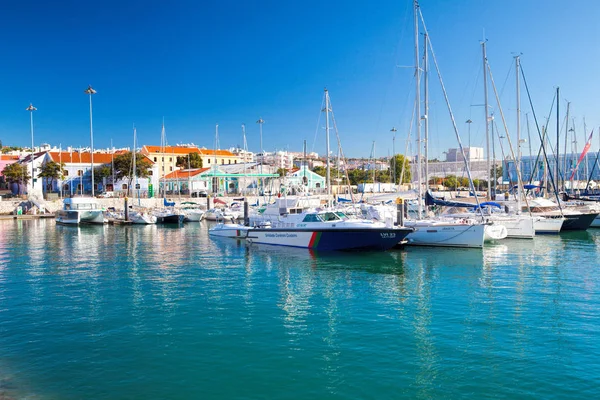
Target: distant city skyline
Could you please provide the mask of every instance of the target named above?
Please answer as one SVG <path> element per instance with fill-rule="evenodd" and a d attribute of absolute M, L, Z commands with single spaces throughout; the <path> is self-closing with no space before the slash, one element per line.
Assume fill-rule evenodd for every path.
<path fill-rule="evenodd" d="M 163 117 L 169 144 L 192 143 L 214 149 L 216 123 L 219 127 L 220 149 L 243 145 L 241 125 L 245 124 L 249 151 L 260 152 L 258 119 L 263 119 L 263 146 L 266 151 L 301 151 L 305 139 L 309 150 L 325 154 L 324 117 L 321 112 L 324 87 L 328 87 L 344 156 L 369 158 L 374 140 L 376 158 L 405 152 L 414 99 L 414 62 L 412 1 L 383 1 L 378 3 L 316 2 L 289 3 L 272 1 L 256 3 L 222 4 L 183 0 L 170 3 L 113 0 L 95 4 L 72 1 L 53 3 L 36 1 L 4 4 L 0 16 L 1 51 L 4 56 L 1 66 L 0 139 L 4 145 L 30 146 L 28 105 L 33 103 L 35 142 L 89 147 L 89 103 L 84 91 L 90 84 L 97 92 L 93 99 L 94 147 L 131 147 L 133 140 L 132 126 L 136 125 L 139 143 L 159 144 Z M 600 88 L 595 66 L 600 62 L 595 16 L 600 15 L 600 3 L 590 0 L 573 3 L 565 1 L 489 1 L 485 2 L 422 0 L 420 5 L 441 70 L 464 147 L 485 147 L 483 106 L 481 39 L 487 38 L 488 56 L 512 139 L 516 141 L 514 56 L 519 53 L 540 125 L 549 117 L 548 129 L 554 138 L 556 116 L 548 112 L 557 86 L 561 88 L 560 121 L 563 125 L 568 100 L 580 151 L 591 130 L 600 124 L 594 95 Z M 458 147 L 434 68 L 430 72 L 430 125 L 429 158 L 444 159 L 443 151 Z M 529 118 L 532 147 L 540 145 L 525 87 L 521 81 L 522 136 L 527 139 L 526 112 Z M 505 136 L 490 83 L 489 102 L 498 127 Z M 337 137 L 332 122 L 331 149 L 337 155 Z M 414 131 L 407 155 L 416 153 Z M 600 136 L 596 132 L 591 150 L 597 150 Z M 568 151 L 577 150 L 571 136 Z"/>

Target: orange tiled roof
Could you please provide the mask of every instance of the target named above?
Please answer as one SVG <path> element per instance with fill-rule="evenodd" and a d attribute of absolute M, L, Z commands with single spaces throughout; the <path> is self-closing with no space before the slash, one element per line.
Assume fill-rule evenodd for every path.
<path fill-rule="evenodd" d="M 229 151 L 225 150 L 216 150 L 216 156 L 218 156 L 235 157 L 236 155 Z M 215 150 L 205 149 L 201 149 L 200 148 L 199 153 L 204 156 L 214 156 L 215 154 Z"/>
<path fill-rule="evenodd" d="M 0 156 L 0 160 L 19 160 L 19 156 L 17 155 L 11 155 L 1 154 Z"/>
<path fill-rule="evenodd" d="M 180 170 L 176 170 L 164 176 L 164 179 L 187 179 L 191 177 L 193 177 L 202 173 L 206 171 L 210 170 L 210 168 L 199 168 L 201 169 Z"/>
<path fill-rule="evenodd" d="M 87 152 L 82 153 L 76 152 L 66 152 L 49 152 L 51 157 L 54 162 L 62 162 L 66 164 L 73 163 L 81 163 L 86 164 L 91 163 L 91 153 Z M 110 153 L 94 153 L 94 163 L 101 164 L 106 164 L 111 163 L 113 155 Z M 115 151 L 114 155 L 116 156 L 126 152 L 127 151 L 122 150 L 118 151 Z"/>
<path fill-rule="evenodd" d="M 147 154 L 155 154 L 153 153 L 162 154 L 177 154 L 179 155 L 184 154 L 186 155 L 190 153 L 200 153 L 200 150 L 196 147 L 171 146 L 166 146 L 161 149 L 161 146 L 144 145 L 142 149 L 142 153 Z"/>

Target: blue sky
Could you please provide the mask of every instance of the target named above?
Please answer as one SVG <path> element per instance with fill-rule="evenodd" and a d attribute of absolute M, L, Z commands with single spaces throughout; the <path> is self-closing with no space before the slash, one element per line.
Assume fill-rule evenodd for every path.
<path fill-rule="evenodd" d="M 214 147 L 214 127 L 218 122 L 221 149 L 242 143 L 241 124 L 246 123 L 249 149 L 259 151 L 259 129 L 255 122 L 260 116 L 265 120 L 263 141 L 265 150 L 287 149 L 300 152 L 305 138 L 309 149 L 324 154 L 324 120 L 320 113 L 324 86 L 329 89 L 342 146 L 347 157 L 368 157 L 374 140 L 376 157 L 392 153 L 392 126 L 398 127 L 396 150 L 403 153 L 414 99 L 413 69 L 397 67 L 414 65 L 412 1 L 310 1 L 216 2 L 151 0 L 147 1 L 60 1 L 1 2 L 0 7 L 0 139 L 6 145 L 29 145 L 29 117 L 25 109 L 31 101 L 39 109 L 35 114 L 35 143 L 87 146 L 89 142 L 88 100 L 83 91 L 89 83 L 99 92 L 94 97 L 94 147 L 129 146 L 132 141 L 132 124 L 136 125 L 140 143 L 159 144 L 161 123 L 164 116 L 169 144 L 193 142 L 210 148 Z M 515 105 L 513 54 L 522 53 L 522 62 L 540 122 L 546 118 L 556 86 L 561 88 L 561 121 L 569 99 L 582 147 L 584 116 L 589 130 L 600 124 L 595 96 L 600 88 L 597 69 L 600 64 L 597 18 L 600 13 L 600 1 L 421 0 L 421 6 L 464 144 L 468 143 L 467 119 L 471 118 L 471 145 L 484 146 L 483 99 L 480 39 L 488 38 L 488 56 L 513 138 Z M 430 156 L 443 158 L 442 151 L 457 146 L 436 76 L 431 73 Z M 522 113 L 531 112 L 522 87 Z M 490 88 L 490 104 L 495 105 Z M 552 116 L 551 132 L 556 130 Z"/>

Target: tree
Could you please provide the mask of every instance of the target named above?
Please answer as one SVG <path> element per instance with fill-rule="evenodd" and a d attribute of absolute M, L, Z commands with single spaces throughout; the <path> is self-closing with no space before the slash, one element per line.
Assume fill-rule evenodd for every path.
<path fill-rule="evenodd" d="M 203 167 L 203 161 L 201 157 L 198 153 L 190 153 L 187 155 L 181 156 L 177 156 L 176 163 L 176 167 L 183 167 L 184 169 L 201 168 Z"/>
<path fill-rule="evenodd" d="M 133 163 L 133 157 L 131 152 L 126 152 L 115 157 L 113 162 L 114 166 L 115 178 L 119 180 L 127 178 L 128 184 L 128 193 L 130 188 L 133 175 L 132 165 Z M 149 170 L 152 165 L 148 159 L 140 153 L 136 153 L 136 175 L 141 178 L 146 178 L 149 174 Z"/>
<path fill-rule="evenodd" d="M 50 179 L 51 187 L 54 187 L 54 182 L 58 179 L 62 179 L 64 172 L 64 163 L 59 163 L 52 161 L 46 163 L 41 166 L 40 171 L 38 175 L 39 178 L 44 178 L 49 181 Z"/>
<path fill-rule="evenodd" d="M 287 170 L 284 168 L 278 168 L 277 170 L 277 174 L 281 177 L 283 177 L 287 174 Z"/>
<path fill-rule="evenodd" d="M 23 165 L 15 162 L 6 166 L 3 170 L 2 173 L 7 181 L 11 183 L 19 183 L 19 194 L 21 194 L 21 185 L 27 185 L 27 184 L 31 178 L 29 174 L 29 169 L 27 165 Z"/>
<path fill-rule="evenodd" d="M 396 183 L 406 183 L 411 182 L 411 170 L 409 162 L 402 154 L 398 154 L 391 158 L 390 163 L 390 169 L 393 174 L 394 168 L 395 170 Z M 402 174 L 402 169 L 404 165 L 404 173 Z M 401 176 L 402 175 L 402 182 L 400 182 Z"/>
<path fill-rule="evenodd" d="M 457 183 L 458 185 L 457 179 L 455 175 L 448 175 L 444 180 L 444 186 L 449 189 L 454 190 L 457 188 Z"/>
<path fill-rule="evenodd" d="M 94 169 L 94 183 L 98 184 L 99 183 L 103 182 L 104 178 L 108 178 L 111 174 L 112 173 L 111 168 L 108 164 L 102 164 Z"/>
<path fill-rule="evenodd" d="M 323 177 L 327 176 L 326 175 L 326 171 L 327 171 L 326 167 L 321 166 L 317 166 L 313 168 L 313 172 L 314 172 Z M 335 168 L 330 167 L 330 176 L 332 177 L 338 173 L 337 169 Z"/>

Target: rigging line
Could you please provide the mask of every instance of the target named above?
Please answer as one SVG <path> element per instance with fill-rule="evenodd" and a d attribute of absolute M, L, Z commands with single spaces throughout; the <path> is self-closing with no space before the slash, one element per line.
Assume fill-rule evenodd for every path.
<path fill-rule="evenodd" d="M 335 117 L 333 111 L 333 107 L 330 102 L 332 120 L 333 126 L 335 131 L 338 144 L 338 149 L 340 156 L 340 158 L 344 161 L 344 165 L 346 165 L 346 159 L 342 148 L 341 141 L 337 127 Z M 350 194 L 351 201 L 354 202 L 354 197 L 351 188 L 350 181 L 348 173 L 348 168 L 344 168 L 344 174 L 346 179 L 348 190 Z M 339 165 L 338 164 L 338 174 L 339 172 Z"/>
<path fill-rule="evenodd" d="M 405 149 L 404 158 L 404 162 L 403 160 L 400 176 L 399 186 L 400 185 L 404 182 L 403 181 L 406 163 L 407 162 L 406 157 L 408 153 L 409 143 L 410 145 L 411 139 L 412 129 L 414 125 L 414 122 L 416 110 L 416 106 L 414 107 L 413 108 L 413 112 L 411 118 L 408 135 L 407 136 Z"/>
<path fill-rule="evenodd" d="M 506 86 L 508 80 L 510 76 L 511 75 L 513 62 L 511 60 L 511 63 L 508 70 L 505 80 L 502 87 L 500 91 L 500 98 L 502 98 L 504 90 Z"/>
<path fill-rule="evenodd" d="M 523 78 L 523 82 L 525 86 L 530 105 L 538 133 L 538 134 L 542 140 L 542 145 L 541 147 L 543 151 L 546 162 L 549 165 L 547 156 L 544 144 L 544 141 L 541 136 L 538 123 L 536 114 L 533 107 L 532 101 L 527 83 L 522 66 L 520 63 L 521 69 L 521 74 Z M 564 216 L 561 204 L 558 195 L 558 193 L 555 182 L 552 176 L 552 171 L 549 167 L 547 172 L 550 177 L 559 209 L 562 215 Z"/>
<path fill-rule="evenodd" d="M 486 63 L 497 104 L 503 124 L 509 146 L 510 152 L 513 160 L 515 164 L 515 169 L 517 177 L 517 183 L 522 189 L 523 187 L 522 176 L 520 170 L 520 161 L 515 156 L 515 154 L 510 136 L 502 107 L 500 103 L 500 99 L 497 90 L 489 62 L 486 58 Z M 524 196 L 527 208 L 531 216 L 529 204 L 526 196 Z M 520 146 L 520 143 L 517 143 L 517 146 Z M 521 209 L 516 212 L 520 213 Z M 489 184 L 489 178 L 488 181 Z"/>
<path fill-rule="evenodd" d="M 438 63 L 433 48 L 431 38 L 427 30 L 424 19 L 420 8 L 418 10 L 423 28 L 428 37 L 429 48 L 431 52 L 432 57 L 440 83 L 441 87 L 451 120 L 458 143 L 463 156 L 463 159 L 469 180 L 470 188 L 475 195 L 476 203 L 481 213 L 482 221 L 484 218 L 483 211 L 480 205 L 480 202 L 472 179 L 471 172 L 468 165 L 458 130 L 456 123 L 442 78 Z"/>
<path fill-rule="evenodd" d="M 535 162 L 534 167 L 531 174 L 529 183 L 531 185 L 534 174 L 534 172 L 537 172 L 538 164 L 542 151 L 542 149 L 545 144 L 546 139 L 547 127 L 544 130 L 543 135 L 540 135 L 541 145 L 540 150 L 539 148 L 538 153 Z M 554 94 L 549 113 L 547 120 L 549 120 L 549 118 L 552 112 L 554 105 L 555 100 L 556 102 L 556 94 Z M 538 130 L 538 134 L 540 133 L 539 128 L 537 125 L 537 119 L 534 114 L 534 117 L 537 130 Z M 533 112 L 533 107 L 531 104 L 531 106 Z M 544 152 L 545 154 L 545 150 L 544 148 Z"/>
<path fill-rule="evenodd" d="M 319 112 L 317 124 L 313 141 L 311 152 L 314 152 L 314 150 L 318 133 L 320 124 L 320 121 L 321 115 L 323 111 L 325 100 L 325 94 L 323 94 L 323 97 L 321 106 L 319 110 Z"/>

